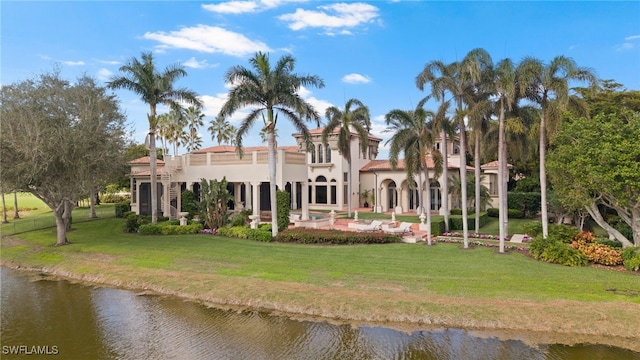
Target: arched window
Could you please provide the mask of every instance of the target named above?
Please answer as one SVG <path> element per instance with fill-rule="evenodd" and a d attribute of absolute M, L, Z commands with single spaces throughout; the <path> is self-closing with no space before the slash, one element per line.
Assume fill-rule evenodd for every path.
<path fill-rule="evenodd" d="M 311 163 L 316 163 L 316 155 L 315 150 L 316 152 L 315 145 L 312 145 L 311 156 Z"/>
<path fill-rule="evenodd" d="M 321 175 L 316 178 L 315 183 L 316 195 L 316 199 L 315 203 L 318 204 L 327 204 L 327 187 L 326 183 L 327 181 L 326 177 L 325 177 Z"/>
<path fill-rule="evenodd" d="M 460 153 L 460 148 L 457 146 L 455 146 L 454 149 L 454 154 L 456 155 Z"/>
<path fill-rule="evenodd" d="M 323 163 L 323 146 L 322 144 L 318 144 L 318 163 Z"/>
<path fill-rule="evenodd" d="M 326 148 L 326 159 L 325 157 L 326 163 L 330 163 L 331 161 L 331 149 L 329 145 L 327 143 Z"/>
<path fill-rule="evenodd" d="M 393 180 L 389 183 L 388 190 L 389 209 L 393 209 L 398 204 L 397 193 L 396 184 Z"/>

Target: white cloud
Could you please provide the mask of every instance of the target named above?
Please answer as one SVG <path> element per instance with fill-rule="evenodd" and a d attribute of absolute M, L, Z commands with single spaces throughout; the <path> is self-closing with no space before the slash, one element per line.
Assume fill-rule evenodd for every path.
<path fill-rule="evenodd" d="M 286 2 L 303 1 L 307 0 L 291 0 L 287 1 L 281 0 L 265 0 L 257 1 L 249 0 L 245 1 L 239 0 L 230 1 L 213 4 L 203 4 L 202 8 L 208 11 L 217 13 L 234 14 L 250 13 L 262 11 L 277 7 Z"/>
<path fill-rule="evenodd" d="M 86 64 L 82 61 L 62 61 L 61 63 L 68 66 L 82 66 Z"/>
<path fill-rule="evenodd" d="M 343 82 L 351 84 L 363 84 L 368 83 L 372 81 L 370 77 L 368 76 L 355 73 L 351 73 L 351 74 L 346 75 L 342 78 L 342 82 Z"/>
<path fill-rule="evenodd" d="M 640 39 L 640 35 L 631 35 L 633 36 L 629 36 L 625 37 L 626 42 L 627 41 L 632 40 L 636 40 Z"/>
<path fill-rule="evenodd" d="M 370 130 L 371 135 L 384 139 L 390 138 L 392 134 L 385 132 L 387 126 L 384 115 L 380 115 L 373 117 L 371 124 L 371 132 Z"/>
<path fill-rule="evenodd" d="M 96 74 L 98 79 L 105 82 L 108 81 L 113 74 L 114 73 L 108 70 L 109 69 L 101 68 Z"/>
<path fill-rule="evenodd" d="M 323 118 L 327 108 L 333 106 L 333 104 L 325 100 L 318 99 L 312 96 L 312 92 L 303 86 L 301 86 L 297 93 L 301 97 L 306 101 L 312 105 L 320 115 Z"/>
<path fill-rule="evenodd" d="M 143 38 L 157 41 L 161 43 L 158 47 L 159 50 L 170 48 L 187 49 L 209 53 L 221 53 L 234 56 L 242 57 L 259 51 L 268 52 L 271 50 L 264 42 L 251 40 L 241 34 L 230 31 L 220 27 L 204 25 L 198 25 L 194 27 L 186 27 L 176 31 L 167 32 L 148 32 L 144 34 Z"/>
<path fill-rule="evenodd" d="M 617 51 L 625 51 L 636 48 L 638 46 L 638 42 L 632 42 L 630 41 L 636 40 L 640 40 L 640 35 L 633 35 L 623 38 L 626 42 L 617 45 L 613 48 Z"/>
<path fill-rule="evenodd" d="M 107 60 L 103 60 L 97 59 L 97 61 L 103 64 L 110 65 L 119 65 L 120 63 L 119 61 Z"/>
<path fill-rule="evenodd" d="M 208 65 L 207 60 L 196 61 L 195 57 L 191 57 L 190 59 L 184 62 L 183 63 L 184 66 L 191 68 L 200 69 L 213 67 L 217 67 L 219 65 L 217 64 L 209 64 Z"/>
<path fill-rule="evenodd" d="M 309 27 L 324 28 L 332 35 L 336 33 L 327 29 L 352 28 L 364 24 L 370 23 L 379 17 L 378 8 L 372 5 L 363 3 L 335 3 L 335 4 L 319 6 L 317 11 L 300 9 L 296 9 L 295 13 L 286 14 L 279 16 L 279 19 L 289 23 L 289 28 L 296 31 Z M 338 32 L 340 34 L 351 34 L 347 31 L 343 30 Z"/>

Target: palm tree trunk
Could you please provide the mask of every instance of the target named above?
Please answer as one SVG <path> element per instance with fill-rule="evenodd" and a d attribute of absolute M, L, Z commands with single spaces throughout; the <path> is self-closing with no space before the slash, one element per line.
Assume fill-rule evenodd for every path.
<path fill-rule="evenodd" d="M 14 191 L 14 214 L 13 218 L 16 219 L 20 219 L 19 212 L 17 196 L 17 191 Z"/>
<path fill-rule="evenodd" d="M 474 168 L 475 181 L 475 219 L 475 232 L 479 234 L 480 224 L 480 206 L 481 202 L 480 197 L 480 190 L 481 186 L 480 181 L 480 150 L 481 132 L 476 128 L 475 135 L 474 163 L 475 169 Z"/>
<path fill-rule="evenodd" d="M 151 209 L 152 223 L 156 224 L 158 220 L 157 205 L 158 201 L 157 194 L 157 158 L 155 142 L 155 129 L 151 128 L 148 135 L 149 137 L 150 163 L 150 173 L 151 195 Z"/>
<path fill-rule="evenodd" d="M 429 170 L 425 163 L 424 174 L 425 172 L 425 187 L 427 188 L 426 205 L 425 203 L 426 211 L 426 216 L 427 238 L 427 243 L 430 247 L 432 245 L 432 241 L 431 236 L 432 236 L 431 225 L 431 204 L 430 187 Z"/>
<path fill-rule="evenodd" d="M 268 147 L 269 176 L 270 188 L 272 234 L 273 239 L 278 235 L 277 208 L 276 183 L 276 155 L 275 134 L 275 130 L 273 122 L 273 110 L 270 110 L 268 114 L 270 122 L 268 126 L 270 126 L 267 137 Z"/>
<path fill-rule="evenodd" d="M 448 154 L 447 145 L 448 147 L 447 138 L 447 134 L 443 129 L 442 133 L 443 157 L 443 174 L 442 195 L 441 197 L 443 202 L 442 204 L 444 216 L 445 227 L 445 231 L 448 232 L 449 230 L 449 200 L 448 167 Z M 427 190 L 430 191 L 430 189 Z"/>
<path fill-rule="evenodd" d="M 423 199 L 424 197 L 422 183 L 422 173 L 418 172 L 418 206 L 416 211 L 417 215 L 420 215 L 424 210 L 423 203 L 424 205 Z"/>
<path fill-rule="evenodd" d="M 347 180 L 348 178 L 347 188 L 347 192 L 348 192 L 347 196 L 348 214 L 348 218 L 351 218 L 352 209 L 351 202 L 352 183 L 351 178 L 351 164 L 350 155 L 347 159 L 348 169 Z"/>
<path fill-rule="evenodd" d="M 499 212 L 499 252 L 502 253 L 505 251 L 505 229 L 504 225 L 506 216 L 504 204 L 506 199 L 504 195 L 504 167 L 503 167 L 505 160 L 503 156 L 503 150 L 505 146 L 504 141 L 504 109 L 501 109 L 500 113 L 499 123 L 498 158 L 498 186 L 499 206 L 498 204 Z"/>
<path fill-rule="evenodd" d="M 464 122 L 464 118 L 460 116 L 459 120 L 460 140 L 460 165 L 461 199 L 462 218 L 463 230 L 463 238 L 464 248 L 468 248 L 469 243 L 468 234 L 468 226 L 467 195 L 467 190 L 466 181 L 467 177 L 466 170 L 466 128 Z M 458 107 L 461 109 L 461 106 Z"/>
<path fill-rule="evenodd" d="M 547 180 L 545 163 L 546 151 L 546 125 L 544 112 L 541 118 L 540 129 L 540 143 L 539 141 L 540 164 L 539 166 L 541 194 L 541 216 L 543 236 L 546 239 L 548 236 L 548 219 L 547 196 Z"/>

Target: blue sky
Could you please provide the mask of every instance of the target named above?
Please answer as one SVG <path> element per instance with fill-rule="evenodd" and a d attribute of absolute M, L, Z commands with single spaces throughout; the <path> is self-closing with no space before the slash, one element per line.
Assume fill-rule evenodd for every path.
<path fill-rule="evenodd" d="M 325 82 L 324 89 L 306 88 L 300 93 L 323 114 L 327 105 L 342 107 L 349 98 L 358 98 L 370 108 L 374 135 L 387 139 L 383 116 L 392 109 L 412 109 L 425 94 L 415 87 L 414 79 L 427 62 L 434 60 L 449 62 L 462 59 L 469 50 L 480 47 L 489 51 L 495 63 L 506 56 L 517 62 L 526 56 L 534 56 L 546 62 L 559 55 L 571 56 L 580 66 L 591 67 L 599 78 L 615 80 L 629 89 L 640 90 L 640 2 L 484 2 L 386 1 L 352 2 L 264 0 L 259 1 L 202 2 L 188 1 L 148 1 L 60 2 L 4 1 L 0 2 L 1 20 L 1 84 L 7 84 L 26 79 L 59 66 L 64 77 L 71 80 L 84 73 L 104 82 L 132 57 L 139 57 L 142 51 L 153 51 L 160 67 L 180 63 L 190 74 L 176 83 L 198 92 L 205 104 L 206 122 L 212 120 L 224 101 L 228 90 L 223 81 L 224 71 L 235 65 L 249 66 L 247 59 L 257 51 L 269 52 L 273 62 L 286 53 L 296 58 L 296 73 L 319 75 Z M 128 91 L 117 91 L 136 141 L 142 142 L 148 126 L 146 116 L 149 107 Z M 279 145 L 293 145 L 292 128 L 283 118 L 278 122 Z M 243 144 L 260 145 L 257 125 Z M 204 127 L 201 131 L 205 147 L 216 145 Z M 246 112 L 238 112 L 230 121 L 236 126 Z M 382 150 L 379 158 L 386 158 L 386 151 Z"/>

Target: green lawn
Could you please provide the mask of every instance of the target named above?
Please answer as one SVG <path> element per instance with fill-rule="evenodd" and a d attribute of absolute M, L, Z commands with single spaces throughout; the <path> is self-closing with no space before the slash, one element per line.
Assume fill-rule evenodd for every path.
<path fill-rule="evenodd" d="M 164 236 L 146 236 L 122 233 L 123 219 L 112 218 L 75 224 L 68 235 L 71 245 L 55 248 L 55 229 L 38 230 L 18 235 L 19 239 L 6 237 L 2 238 L 2 263 L 7 266 L 20 266 L 110 285 L 149 289 L 218 304 L 242 305 L 302 314 L 367 321 L 418 322 L 458 327 L 463 326 L 593 334 L 635 337 L 640 333 L 640 276 L 627 272 L 619 272 L 588 267 L 573 268 L 539 262 L 517 252 L 498 254 L 495 249 L 477 246 L 466 250 L 455 244 L 440 244 L 430 247 L 423 244 L 407 244 L 332 246 L 267 243 L 208 235 Z"/>

